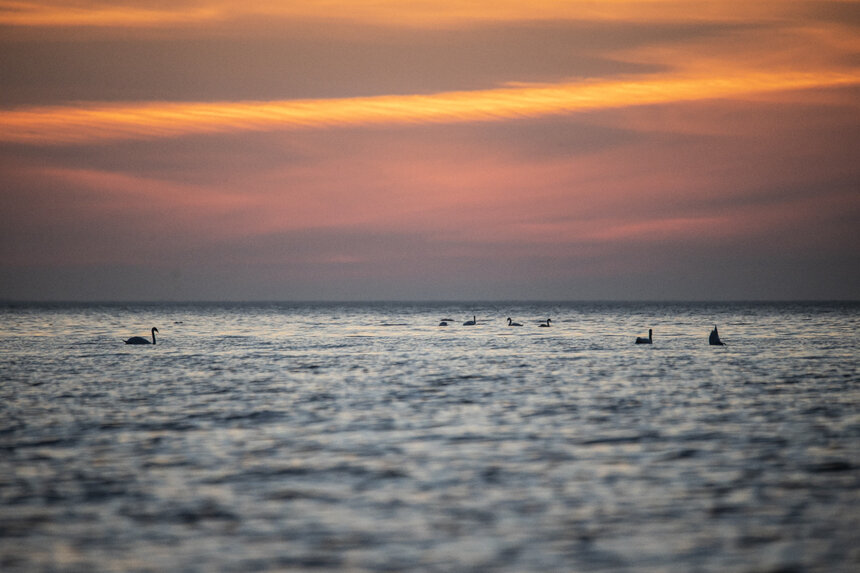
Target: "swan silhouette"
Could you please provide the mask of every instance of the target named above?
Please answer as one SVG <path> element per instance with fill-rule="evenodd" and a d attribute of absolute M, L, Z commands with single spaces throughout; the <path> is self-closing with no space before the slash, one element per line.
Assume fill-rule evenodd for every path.
<path fill-rule="evenodd" d="M 448 321 L 446 320 L 441 320 L 438 326 L 448 326 Z"/>
<path fill-rule="evenodd" d="M 550 320 L 549 318 L 544 322 L 541 323 L 537 326 L 542 327 L 550 327 L 551 318 Z"/>
<path fill-rule="evenodd" d="M 476 320 L 476 316 L 473 315 L 473 319 L 471 321 L 467 321 L 463 323 L 463 326 L 473 326 L 477 324 Z"/>
<path fill-rule="evenodd" d="M 635 343 L 638 344 L 652 344 L 652 329 L 649 329 L 649 334 L 647 338 L 641 337 L 637 337 Z"/>
<path fill-rule="evenodd" d="M 714 327 L 709 336 L 709 345 L 719 345 L 724 346 L 725 344 L 720 339 L 718 333 L 717 326 L 715 324 Z"/>
<path fill-rule="evenodd" d="M 145 338 L 138 336 L 132 337 L 126 340 L 125 339 L 125 344 L 141 345 L 156 344 L 156 338 L 155 334 L 159 330 L 155 327 L 151 328 L 152 342 Z"/>
<path fill-rule="evenodd" d="M 519 327 L 523 326 L 521 323 L 513 322 L 511 318 L 509 317 L 507 318 L 508 326 L 512 326 Z"/>

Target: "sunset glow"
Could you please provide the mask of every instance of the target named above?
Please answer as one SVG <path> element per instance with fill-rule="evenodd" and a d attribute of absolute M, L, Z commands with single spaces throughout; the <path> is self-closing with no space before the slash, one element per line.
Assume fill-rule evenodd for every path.
<path fill-rule="evenodd" d="M 507 21 L 573 19 L 649 22 L 724 21 L 744 21 L 750 19 L 777 19 L 788 15 L 796 18 L 828 4 L 852 4 L 852 0 L 834 0 L 788 3 L 783 0 L 763 0 L 756 2 L 739 0 L 535 0 L 525 3 L 518 0 L 376 0 L 369 2 L 346 0 L 327 0 L 288 2 L 270 0 L 241 4 L 227 0 L 177 0 L 173 2 L 144 1 L 119 3 L 102 0 L 83 2 L 63 0 L 12 0 L 0 2 L 0 24 L 19 26 L 118 26 L 153 27 L 186 23 L 220 23 L 254 17 L 293 19 L 325 19 L 333 17 L 376 24 L 420 26 L 460 25 L 484 21 Z"/>
<path fill-rule="evenodd" d="M 494 296 L 513 298 L 770 298 L 857 298 L 860 290 L 860 173 L 855 156 L 860 140 L 860 2 L 702 0 L 529 2 L 499 1 L 254 2 L 84 2 L 0 1 L 0 176 L 4 187 L 0 199 L 0 298 L 146 298 L 124 277 L 149 272 L 165 281 L 164 298 L 482 298 L 481 285 L 493 283 Z M 462 280 L 464 269 L 476 271 L 484 280 Z M 221 288 L 217 277 L 242 276 Z M 93 268 L 106 280 L 87 282 Z M 533 276 L 546 277 L 535 291 Z"/>
<path fill-rule="evenodd" d="M 166 103 L 129 106 L 116 105 L 37 108 L 0 112 L 0 140 L 21 143 L 86 143 L 107 140 L 170 137 L 195 134 L 364 125 L 498 121 L 609 108 L 731 97 L 771 91 L 835 87 L 860 83 L 860 74 L 761 74 L 733 77 L 711 77 L 687 79 L 662 78 L 654 81 L 630 81 L 519 87 L 480 91 L 404 96 L 380 96 L 364 98 L 306 101 L 200 103 L 186 104 Z"/>

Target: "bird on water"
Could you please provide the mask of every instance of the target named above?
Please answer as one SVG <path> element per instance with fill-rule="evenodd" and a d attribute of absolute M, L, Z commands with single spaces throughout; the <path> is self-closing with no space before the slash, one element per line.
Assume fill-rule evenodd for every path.
<path fill-rule="evenodd" d="M 520 327 L 523 326 L 521 323 L 514 322 L 513 323 L 512 318 L 508 317 L 507 320 L 508 326 Z"/>
<path fill-rule="evenodd" d="M 151 344 L 156 345 L 156 338 L 155 334 L 159 330 L 154 326 L 151 330 L 152 341 L 151 342 L 147 339 L 139 336 L 132 337 L 126 340 L 124 344 L 145 345 Z"/>
<path fill-rule="evenodd" d="M 473 315 L 473 319 L 471 321 L 467 321 L 463 323 L 463 326 L 473 326 L 477 324 L 476 320 L 476 316 Z"/>
<path fill-rule="evenodd" d="M 725 344 L 720 340 L 716 325 L 714 325 L 714 329 L 711 332 L 709 336 L 709 345 L 716 345 L 725 346 Z"/>
<path fill-rule="evenodd" d="M 550 327 L 551 318 L 550 320 L 549 318 L 544 322 L 541 323 L 537 326 L 542 327 Z"/>
<path fill-rule="evenodd" d="M 638 344 L 652 344 L 652 329 L 649 329 L 649 333 L 647 338 L 643 337 L 637 337 L 635 343 Z"/>

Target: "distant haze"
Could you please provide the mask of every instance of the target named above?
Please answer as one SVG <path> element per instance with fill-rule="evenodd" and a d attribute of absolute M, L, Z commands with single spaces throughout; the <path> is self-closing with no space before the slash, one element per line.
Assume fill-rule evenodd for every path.
<path fill-rule="evenodd" d="M 428 2 L 407 0 L 306 2 L 148 1 L 67 3 L 58 1 L 0 2 L 0 300 L 655 300 L 860 299 L 860 1 L 558 1 Z"/>

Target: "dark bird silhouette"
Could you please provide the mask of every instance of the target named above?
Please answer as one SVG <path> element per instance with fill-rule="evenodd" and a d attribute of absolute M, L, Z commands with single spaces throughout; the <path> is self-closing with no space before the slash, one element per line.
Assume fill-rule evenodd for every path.
<path fill-rule="evenodd" d="M 544 322 L 541 323 L 537 326 L 542 327 L 550 327 L 551 318 L 550 320 L 549 318 Z"/>
<path fill-rule="evenodd" d="M 151 328 L 152 342 L 145 338 L 138 336 L 132 337 L 126 340 L 124 344 L 145 345 L 151 344 L 156 345 L 156 338 L 155 334 L 159 330 L 155 327 Z"/>
<path fill-rule="evenodd" d="M 507 318 L 508 326 L 512 326 L 519 327 L 523 326 L 521 323 L 513 322 L 511 318 L 509 317 Z"/>
<path fill-rule="evenodd" d="M 448 321 L 446 320 L 441 320 L 438 326 L 448 326 Z"/>
<path fill-rule="evenodd" d="M 477 317 L 473 315 L 473 319 L 471 321 L 467 321 L 463 323 L 463 326 L 473 326 L 477 324 L 476 318 Z"/>
<path fill-rule="evenodd" d="M 709 336 L 709 345 L 719 345 L 724 346 L 725 344 L 720 339 L 718 333 L 717 326 L 715 324 L 714 327 Z"/>
<path fill-rule="evenodd" d="M 647 338 L 641 337 L 637 337 L 635 343 L 638 344 L 652 344 L 652 329 L 649 329 L 649 333 Z"/>

